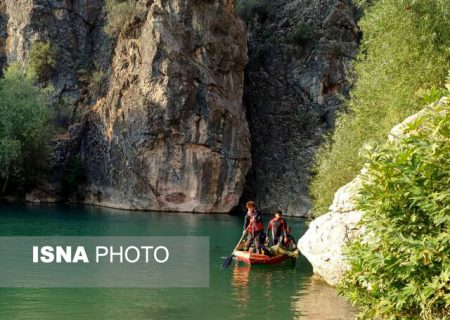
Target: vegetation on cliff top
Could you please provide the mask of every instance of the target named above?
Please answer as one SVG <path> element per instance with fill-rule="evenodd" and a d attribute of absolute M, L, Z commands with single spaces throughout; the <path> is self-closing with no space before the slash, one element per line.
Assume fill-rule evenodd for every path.
<path fill-rule="evenodd" d="M 362 167 L 364 159 L 358 154 L 364 143 L 384 141 L 391 127 L 416 111 L 425 103 L 431 102 L 443 93 L 436 88 L 442 88 L 450 65 L 450 7 L 447 0 L 390 0 L 368 1 L 359 0 L 365 7 L 365 13 L 359 24 L 363 33 L 363 37 L 358 58 L 354 65 L 357 78 L 347 110 L 339 115 L 334 131 L 317 154 L 316 173 L 311 186 L 311 194 L 315 203 L 315 214 L 319 215 L 325 212 L 338 188 L 352 180 Z"/>
<path fill-rule="evenodd" d="M 446 104 L 433 109 L 429 109 L 407 127 L 406 136 L 378 147 L 367 149 L 364 157 L 368 163 L 358 207 L 365 212 L 361 223 L 366 229 L 365 234 L 353 240 L 348 250 L 347 255 L 351 265 L 351 270 L 347 272 L 339 290 L 354 303 L 361 307 L 361 319 L 450 319 L 450 117 L 450 105 L 447 100 Z"/>
<path fill-rule="evenodd" d="M 44 89 L 36 86 L 36 80 L 34 72 L 23 73 L 18 65 L 12 65 L 5 70 L 4 78 L 0 79 L 0 194 L 5 192 L 10 185 L 12 190 L 25 190 L 34 184 L 41 177 L 48 153 L 47 144 L 51 136 L 50 112 L 48 106 L 50 89 Z"/>

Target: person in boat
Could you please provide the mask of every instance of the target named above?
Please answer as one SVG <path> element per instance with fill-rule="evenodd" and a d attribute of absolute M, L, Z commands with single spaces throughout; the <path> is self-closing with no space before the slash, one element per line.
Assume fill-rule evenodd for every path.
<path fill-rule="evenodd" d="M 294 258 L 299 258 L 300 254 L 300 252 L 297 247 L 295 238 L 291 235 L 291 229 L 289 226 L 286 230 L 286 236 L 283 240 L 283 241 L 278 243 L 278 244 L 271 247 L 273 254 L 284 254 Z"/>
<path fill-rule="evenodd" d="M 263 244 L 262 237 L 265 238 L 264 233 L 264 228 L 262 218 L 260 213 L 256 207 L 255 202 L 250 201 L 246 203 L 247 213 L 244 221 L 243 232 L 245 233 L 247 229 L 248 235 L 247 240 L 245 244 L 245 251 L 248 251 L 252 245 L 255 247 L 257 253 L 261 253 L 261 249 Z"/>
<path fill-rule="evenodd" d="M 281 210 L 277 210 L 274 218 L 270 220 L 267 230 L 267 235 L 272 237 L 271 238 L 271 242 L 273 245 L 277 245 L 278 243 L 282 243 L 283 241 L 286 237 L 287 224 L 285 220 L 282 216 L 282 212 Z"/>
<path fill-rule="evenodd" d="M 290 251 L 294 251 L 298 248 L 297 247 L 296 239 L 292 236 L 291 231 L 292 231 L 291 227 L 287 227 L 286 234 L 286 236 L 283 241 L 283 246 L 289 250 Z"/>

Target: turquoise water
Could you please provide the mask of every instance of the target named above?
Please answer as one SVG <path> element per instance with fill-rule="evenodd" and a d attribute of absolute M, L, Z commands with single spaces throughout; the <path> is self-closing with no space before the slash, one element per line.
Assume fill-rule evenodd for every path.
<path fill-rule="evenodd" d="M 294 265 L 288 263 L 281 266 L 259 266 L 251 267 L 233 263 L 229 269 L 222 269 L 223 258 L 228 255 L 241 235 L 242 217 L 224 215 L 131 212 L 91 207 L 0 205 L 0 236 L 210 236 L 210 288 L 193 289 L 0 289 L 0 319 L 180 319 L 352 319 L 354 312 L 345 301 L 337 297 L 334 290 L 313 279 L 311 267 L 303 257 Z M 287 218 L 296 238 L 306 230 L 305 222 L 301 219 Z"/>

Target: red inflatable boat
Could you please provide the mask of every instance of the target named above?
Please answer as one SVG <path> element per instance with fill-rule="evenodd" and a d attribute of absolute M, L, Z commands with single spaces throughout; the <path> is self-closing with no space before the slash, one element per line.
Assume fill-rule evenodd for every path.
<path fill-rule="evenodd" d="M 291 259 L 288 255 L 278 255 L 271 257 L 261 254 L 253 253 L 246 251 L 240 251 L 236 250 L 234 253 L 234 256 L 236 260 L 241 261 L 247 264 L 253 265 L 258 264 L 278 264 L 286 260 Z"/>

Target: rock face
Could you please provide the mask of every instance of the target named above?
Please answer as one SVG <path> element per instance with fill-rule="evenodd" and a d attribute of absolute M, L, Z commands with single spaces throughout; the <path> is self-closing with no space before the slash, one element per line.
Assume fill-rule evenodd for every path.
<path fill-rule="evenodd" d="M 117 39 L 111 39 L 103 33 L 105 18 L 102 0 L 0 0 L 0 68 L 9 63 L 27 64 L 29 53 L 35 41 L 49 42 L 57 51 L 57 63 L 48 80 L 54 87 L 54 101 L 63 106 L 57 110 L 58 135 L 51 144 L 53 152 L 49 164 L 51 174 L 46 182 L 27 195 L 27 200 L 53 202 L 61 200 L 64 175 L 71 160 L 81 154 L 86 176 L 85 202 L 127 209 L 214 212 L 228 212 L 237 204 L 242 192 L 245 177 L 250 165 L 250 139 L 242 101 L 244 76 L 243 72 L 247 57 L 244 26 L 235 13 L 234 0 L 136 1 L 141 10 L 138 15 L 130 19 Z M 96 71 L 104 73 L 103 82 L 96 85 L 105 88 L 101 94 L 89 92 Z"/>
<path fill-rule="evenodd" d="M 358 29 L 355 22 L 354 9 L 348 0 L 276 0 L 274 1 L 260 1 L 261 5 L 250 9 L 250 14 L 241 8 L 242 16 L 246 21 L 248 29 L 249 62 L 246 72 L 245 100 L 252 141 L 252 169 L 247 178 L 245 199 L 254 198 L 264 212 L 282 209 L 287 215 L 309 216 L 311 205 L 308 195 L 308 183 L 315 149 L 321 143 L 323 134 L 333 126 L 335 112 L 341 105 L 338 95 L 347 95 L 350 87 L 351 61 L 357 50 Z"/>
<path fill-rule="evenodd" d="M 94 204 L 121 208 L 169 211 L 210 212 L 228 212 L 238 203 L 250 163 L 250 143 L 248 127 L 242 102 L 246 48 L 244 25 L 236 16 L 234 0 L 188 1 L 140 1 L 140 5 L 148 5 L 142 17 L 134 19 L 119 36 L 115 49 L 110 80 L 106 97 L 98 101 L 90 115 L 82 146 L 82 155 L 86 168 L 87 183 L 86 202 Z"/>
<path fill-rule="evenodd" d="M 4 6 L 4 19 L 0 18 L 0 39 L 2 38 L 2 20 L 7 19 L 7 34 L 5 49 L 8 63 L 17 62 L 26 64 L 32 44 L 36 41 L 42 41 L 49 42 L 57 51 L 57 64 L 50 77 L 55 90 L 54 97 L 59 100 L 63 100 L 65 105 L 74 105 L 82 99 L 82 87 L 80 74 L 88 69 L 94 62 L 102 64 L 109 64 L 109 56 L 108 52 L 110 43 L 102 32 L 104 16 L 102 9 L 103 0 L 83 0 L 71 1 L 49 0 L 0 0 L 0 9 Z M 0 58 L 1 54 L 2 40 L 0 41 Z"/>
<path fill-rule="evenodd" d="M 301 252 L 309 261 L 312 264 L 314 272 L 326 281 L 330 285 L 335 286 L 348 268 L 343 252 L 346 242 L 362 231 L 357 225 L 362 216 L 362 212 L 355 209 L 355 202 L 362 182 L 360 176 L 337 191 L 335 195 L 333 203 L 330 207 L 330 212 L 317 218 L 311 222 L 308 230 L 299 241 L 299 247 Z"/>

